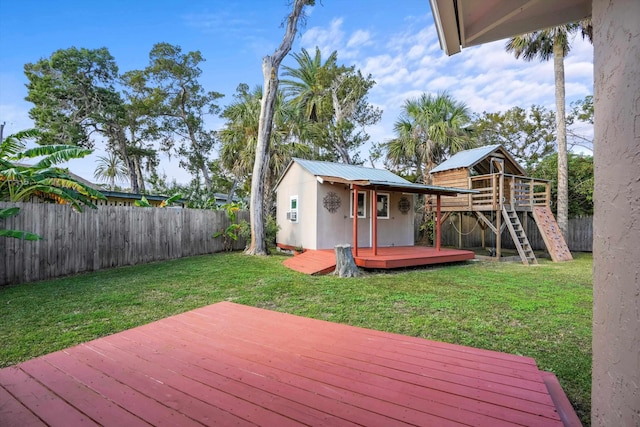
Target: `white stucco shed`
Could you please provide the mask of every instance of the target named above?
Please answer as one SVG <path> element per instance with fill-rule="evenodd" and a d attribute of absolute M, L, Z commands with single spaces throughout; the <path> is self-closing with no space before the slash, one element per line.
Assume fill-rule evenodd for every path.
<path fill-rule="evenodd" d="M 333 249 L 336 245 L 345 243 L 360 247 L 414 246 L 414 194 L 454 195 L 473 191 L 411 183 L 387 170 L 329 162 L 293 158 L 276 185 L 277 197 L 277 222 L 280 228 L 277 235 L 277 246 L 287 249 L 301 248 L 308 249 Z M 354 219 L 354 192 L 357 191 L 357 218 Z"/>

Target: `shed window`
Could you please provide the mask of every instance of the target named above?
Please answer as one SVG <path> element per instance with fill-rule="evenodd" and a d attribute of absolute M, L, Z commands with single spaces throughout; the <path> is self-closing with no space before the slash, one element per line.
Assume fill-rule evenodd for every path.
<path fill-rule="evenodd" d="M 358 212 L 358 218 L 366 218 L 366 192 L 362 191 L 358 191 L 358 200 L 357 204 Z M 351 218 L 353 218 L 353 190 L 350 193 L 350 204 L 349 213 Z"/>
<path fill-rule="evenodd" d="M 382 219 L 389 219 L 389 194 L 385 193 L 377 194 L 376 208 L 377 210 L 377 218 Z"/>
<path fill-rule="evenodd" d="M 287 218 L 290 222 L 297 223 L 298 221 L 298 196 L 296 195 L 290 197 L 290 203 L 289 210 L 287 213 Z"/>

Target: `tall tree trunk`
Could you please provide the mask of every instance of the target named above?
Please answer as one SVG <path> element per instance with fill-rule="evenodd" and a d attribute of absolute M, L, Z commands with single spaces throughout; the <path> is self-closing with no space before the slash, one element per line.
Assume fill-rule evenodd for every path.
<path fill-rule="evenodd" d="M 265 239 L 265 218 L 263 206 L 266 174 L 269 164 L 269 146 L 278 85 L 278 70 L 281 62 L 290 50 L 297 31 L 297 23 L 305 4 L 313 4 L 313 0 L 295 0 L 292 13 L 288 16 L 285 35 L 281 44 L 272 56 L 263 57 L 262 69 L 264 78 L 258 135 L 251 187 L 250 209 L 251 243 L 245 253 L 253 255 L 266 255 L 267 251 Z"/>
<path fill-rule="evenodd" d="M 142 172 L 141 162 L 141 158 L 139 156 L 135 156 L 137 157 L 134 157 L 134 161 L 137 179 L 138 186 L 140 194 L 145 194 L 146 192 L 144 181 L 144 178 Z"/>
<path fill-rule="evenodd" d="M 119 129 L 110 129 L 108 136 L 115 140 L 121 157 L 125 163 L 128 171 L 131 188 L 132 193 L 139 194 L 140 190 L 139 189 L 136 170 L 135 163 L 132 158 L 129 154 L 127 148 L 127 140 L 123 129 L 117 128 Z"/>
<path fill-rule="evenodd" d="M 200 147 L 197 140 L 194 130 L 187 124 L 189 135 L 189 137 L 198 163 L 198 167 L 203 176 L 206 188 L 208 193 L 210 193 L 212 189 L 212 182 L 207 165 L 206 159 L 200 151 Z M 182 117 L 185 117 L 185 123 L 186 121 L 186 116 L 184 113 Z"/>
<path fill-rule="evenodd" d="M 132 193 L 137 194 L 139 194 L 139 188 L 137 180 L 137 176 L 135 170 L 135 165 L 132 159 L 128 157 L 125 157 L 125 161 L 127 166 L 131 188 Z"/>
<path fill-rule="evenodd" d="M 333 139 L 333 145 L 345 164 L 351 164 L 351 160 L 348 152 L 347 145 L 343 139 L 342 134 L 340 130 L 340 126 L 343 122 L 346 113 L 338 97 L 338 91 L 344 79 L 343 77 L 339 76 L 334 81 L 331 86 L 332 105 L 333 105 L 335 117 L 335 125 L 336 133 Z"/>
<path fill-rule="evenodd" d="M 555 90 L 556 104 L 557 145 L 558 147 L 558 173 L 557 196 L 557 219 L 558 225 L 565 239 L 568 237 L 568 168 L 567 151 L 566 128 L 565 99 L 564 53 L 562 43 L 556 42 L 553 47 L 554 59 Z"/>
<path fill-rule="evenodd" d="M 233 199 L 234 199 L 236 189 L 238 185 L 238 180 L 234 178 L 232 185 L 227 195 L 227 203 L 233 203 Z"/>

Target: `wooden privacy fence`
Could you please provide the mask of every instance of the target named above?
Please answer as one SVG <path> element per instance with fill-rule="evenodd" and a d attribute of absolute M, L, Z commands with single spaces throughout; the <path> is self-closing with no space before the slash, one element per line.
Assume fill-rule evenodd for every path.
<path fill-rule="evenodd" d="M 73 211 L 70 206 L 42 203 L 0 203 L 0 208 L 14 206 L 20 207 L 20 213 L 16 216 L 0 222 L 0 227 L 33 232 L 43 237 L 42 241 L 25 241 L 9 238 L 0 238 L 0 286 L 53 278 L 71 274 L 108 268 L 218 252 L 224 250 L 222 237 L 212 238 L 213 233 L 229 226 L 230 222 L 225 211 L 187 209 L 102 206 L 95 210 L 86 209 L 81 213 Z M 240 211 L 236 220 L 250 219 L 247 211 Z M 241 239 L 234 243 L 234 249 L 243 249 L 246 243 Z"/>
<path fill-rule="evenodd" d="M 442 245 L 458 247 L 461 242 L 461 248 L 477 248 L 482 246 L 482 230 L 474 214 L 463 214 L 461 218 L 457 212 L 447 218 L 442 227 Z M 569 226 L 567 243 L 571 251 L 592 252 L 593 228 L 593 217 L 587 217 L 569 219 Z M 522 224 L 526 227 L 530 244 L 534 250 L 545 250 L 545 244 L 532 217 L 527 216 L 526 224 Z M 502 248 L 516 249 L 509 233 L 505 228 L 502 234 Z M 495 235 L 488 229 L 485 233 L 485 247 L 493 247 L 495 243 Z M 416 218 L 416 240 L 419 235 L 419 218 Z"/>

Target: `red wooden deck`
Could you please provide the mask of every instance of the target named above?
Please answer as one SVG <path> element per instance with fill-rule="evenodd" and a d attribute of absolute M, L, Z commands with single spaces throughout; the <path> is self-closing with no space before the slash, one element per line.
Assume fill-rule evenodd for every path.
<path fill-rule="evenodd" d="M 291 269 L 305 274 L 314 275 L 319 275 L 331 273 L 335 270 L 336 264 L 335 253 L 331 250 L 308 250 L 300 254 L 286 259 L 283 263 L 285 266 Z"/>
<path fill-rule="evenodd" d="M 357 265 L 364 268 L 387 269 L 463 261 L 473 259 L 476 255 L 471 251 L 441 248 L 439 251 L 432 247 L 416 246 L 407 246 L 403 247 L 379 247 L 374 257 L 372 248 L 358 248 L 358 255 L 354 257 Z M 326 274 L 335 270 L 335 255 L 333 250 L 309 250 L 300 255 L 285 260 L 284 265 L 294 270 L 307 274 Z"/>
<path fill-rule="evenodd" d="M 4 426 L 65 426 L 88 425 L 132 426 L 145 425 L 263 425 L 267 426 L 310 425 L 354 425 L 513 426 L 562 426 L 561 415 L 575 418 L 575 413 L 566 410 L 566 398 L 554 379 L 539 370 L 533 359 L 320 321 L 223 302 L 93 341 L 0 370 L 0 424 Z M 565 403 L 565 409 L 558 411 L 552 397 Z"/>

